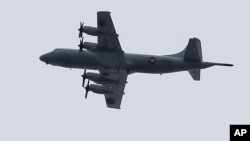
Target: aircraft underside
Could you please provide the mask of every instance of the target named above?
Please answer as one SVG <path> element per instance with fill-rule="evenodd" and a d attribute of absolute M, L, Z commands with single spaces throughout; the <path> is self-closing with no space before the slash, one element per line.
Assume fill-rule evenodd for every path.
<path fill-rule="evenodd" d="M 204 62 L 202 57 L 201 44 L 200 40 L 196 38 L 190 38 L 188 44 L 184 50 L 178 53 L 170 55 L 153 55 L 133 54 L 125 53 L 122 49 L 109 12 L 105 11 L 97 12 L 97 27 L 84 26 L 84 23 L 80 23 L 79 36 L 81 38 L 79 46 L 79 50 L 73 49 L 56 49 L 39 57 L 41 58 L 39 59 L 47 64 L 68 68 L 84 69 L 82 85 L 85 89 L 85 98 L 87 98 L 89 91 L 104 95 L 107 107 L 112 108 L 120 109 L 122 98 L 124 94 L 124 89 L 127 82 L 127 75 L 134 73 L 152 73 L 156 74 L 169 73 L 181 71 L 188 71 L 194 80 L 200 80 L 200 69 L 208 68 L 215 65 L 222 66 L 234 66 L 231 64 L 224 64 L 220 63 Z M 97 37 L 97 43 L 83 42 L 83 33 Z M 100 73 L 88 72 L 85 70 L 98 70 Z M 86 84 L 84 81 L 88 80 Z"/>

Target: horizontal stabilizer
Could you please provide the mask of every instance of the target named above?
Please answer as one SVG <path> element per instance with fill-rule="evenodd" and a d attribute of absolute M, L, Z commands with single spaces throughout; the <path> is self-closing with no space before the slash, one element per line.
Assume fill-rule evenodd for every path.
<path fill-rule="evenodd" d="M 188 71 L 192 77 L 194 79 L 192 80 L 199 81 L 200 79 L 200 69 L 190 69 L 192 70 L 188 70 Z"/>

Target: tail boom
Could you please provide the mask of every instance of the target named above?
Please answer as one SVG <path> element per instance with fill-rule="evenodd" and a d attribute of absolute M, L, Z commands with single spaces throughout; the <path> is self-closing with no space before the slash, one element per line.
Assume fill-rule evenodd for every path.
<path fill-rule="evenodd" d="M 204 62 L 203 61 L 202 53 L 201 44 L 200 40 L 197 38 L 190 38 L 188 44 L 184 50 L 180 52 L 175 54 L 169 55 L 168 56 L 179 58 L 181 59 L 188 64 L 187 70 L 194 80 L 198 81 L 200 80 L 200 76 L 201 72 L 200 69 L 202 69 L 214 66 L 224 66 L 231 67 L 234 65 L 232 64 L 222 63 Z"/>

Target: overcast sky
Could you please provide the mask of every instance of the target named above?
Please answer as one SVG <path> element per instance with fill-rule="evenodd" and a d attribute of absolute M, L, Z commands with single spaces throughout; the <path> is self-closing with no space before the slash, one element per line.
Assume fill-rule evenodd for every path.
<path fill-rule="evenodd" d="M 0 46 L 1 50 L 0 61 L 1 66 L 0 73 L 0 141 L 14 141 L 18 140 L 25 141 L 80 141 L 85 140 L 98 141 L 102 140 L 117 141 L 150 141 L 154 140 L 161 141 L 209 141 L 214 140 L 229 141 L 229 124 L 250 124 L 250 97 L 249 76 L 250 68 L 249 64 L 250 56 L 249 38 L 250 34 L 250 2 L 246 0 L 212 0 L 208 1 L 194 0 L 177 0 L 173 1 L 165 0 L 128 0 L 124 1 L 110 0 L 103 1 L 91 0 L 73 0 L 69 1 L 55 0 L 44 0 L 40 1 L 28 0 L 1 0 L 0 5 Z M 77 49 L 79 43 L 78 34 L 79 22 L 84 21 L 86 25 L 96 26 L 96 12 L 101 10 L 110 11 L 122 47 L 125 52 L 164 55 L 175 53 L 184 49 L 190 37 L 196 37 L 201 40 L 203 55 L 203 60 L 208 61 L 234 64 L 234 67 L 212 67 L 201 72 L 201 81 L 195 82 L 187 72 L 159 75 L 133 74 L 128 77 L 128 81 L 120 110 L 108 109 L 103 96 L 90 93 L 87 100 L 83 99 L 85 91 L 81 86 L 81 75 L 83 70 L 60 68 L 45 64 L 39 60 L 39 56 L 56 48 L 66 48 Z M 97 42 L 95 37 L 85 36 L 85 41 Z"/>

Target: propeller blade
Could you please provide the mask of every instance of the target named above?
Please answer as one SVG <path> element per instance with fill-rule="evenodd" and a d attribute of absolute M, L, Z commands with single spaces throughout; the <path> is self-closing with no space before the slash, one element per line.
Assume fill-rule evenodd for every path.
<path fill-rule="evenodd" d="M 79 36 L 77 37 L 81 38 L 82 36 L 82 32 L 79 32 Z"/>
<path fill-rule="evenodd" d="M 85 94 L 85 98 L 86 100 L 88 95 L 89 89 L 89 79 L 87 85 L 85 88 L 86 90 Z"/>
<path fill-rule="evenodd" d="M 83 30 L 84 24 L 83 22 L 80 22 L 80 28 L 77 30 L 82 31 Z"/>
<path fill-rule="evenodd" d="M 83 47 L 84 42 L 83 44 L 83 38 L 80 39 L 80 44 L 78 45 L 80 50 L 81 51 L 82 51 Z"/>
<path fill-rule="evenodd" d="M 82 34 L 84 27 L 84 23 L 82 22 L 80 22 L 80 28 L 78 29 L 79 33 L 79 38 L 83 37 L 82 36 Z"/>
<path fill-rule="evenodd" d="M 85 78 L 83 76 L 82 87 L 84 87 L 85 83 Z"/>
<path fill-rule="evenodd" d="M 85 84 L 86 74 L 86 70 L 85 68 L 84 73 L 82 76 L 83 80 L 82 85 L 83 88 Z"/>
<path fill-rule="evenodd" d="M 88 93 L 88 91 L 86 89 L 85 95 L 85 99 L 87 99 Z"/>

